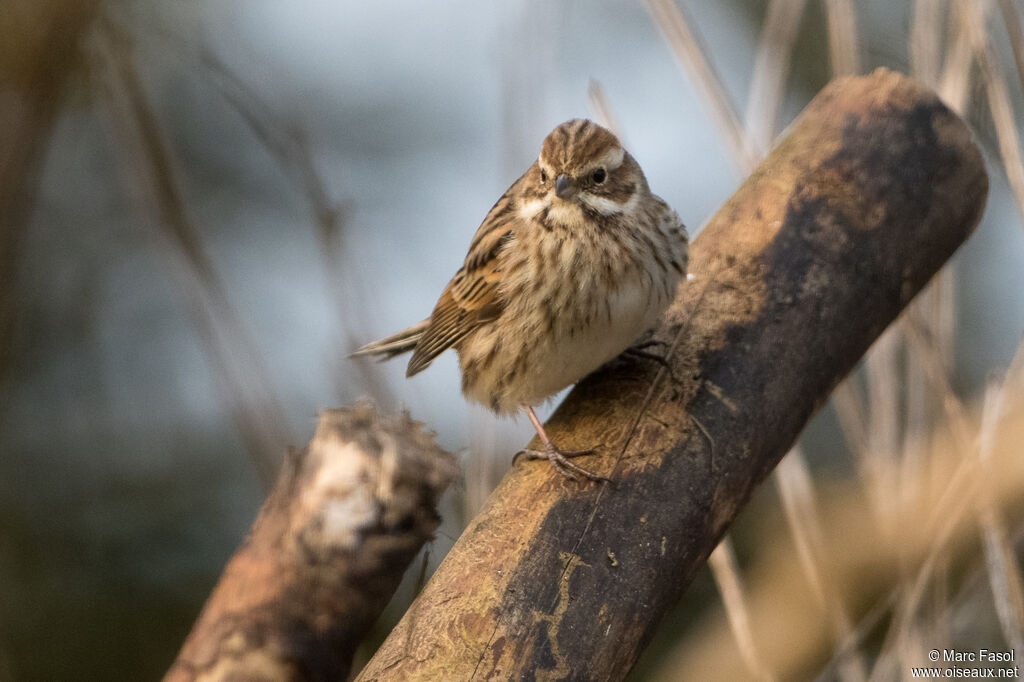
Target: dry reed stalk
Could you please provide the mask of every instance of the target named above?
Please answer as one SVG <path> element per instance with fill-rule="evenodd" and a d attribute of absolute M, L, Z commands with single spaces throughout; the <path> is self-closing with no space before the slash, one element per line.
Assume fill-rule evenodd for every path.
<path fill-rule="evenodd" d="M 971 82 L 971 71 L 973 59 L 965 8 L 961 2 L 955 1 L 949 13 L 947 51 L 940 74 L 937 89 L 938 94 L 949 107 L 962 116 L 967 116 L 967 97 Z"/>
<path fill-rule="evenodd" d="M 589 101 L 597 122 L 604 127 L 610 130 L 617 136 L 624 147 L 629 148 L 628 142 L 623 130 L 619 124 L 602 85 L 598 81 L 591 79 L 588 84 L 587 92 Z"/>
<path fill-rule="evenodd" d="M 913 0 L 913 4 L 908 43 L 911 74 L 915 77 L 931 87 L 936 87 L 939 81 L 940 67 L 940 55 L 942 27 L 941 19 L 944 0 Z"/>
<path fill-rule="evenodd" d="M 859 460 L 867 452 L 868 442 L 868 432 L 862 391 L 859 386 L 857 374 L 853 374 L 837 386 L 831 397 L 832 403 L 842 435 L 855 460 Z"/>
<path fill-rule="evenodd" d="M 827 651 L 852 651 L 883 623 L 891 609 L 901 610 L 894 598 L 904 583 L 904 571 L 910 571 L 912 590 L 924 594 L 930 583 L 918 584 L 923 575 L 932 575 L 937 557 L 947 555 L 959 565 L 976 561 L 977 501 L 987 499 L 1015 524 L 1023 519 L 1019 501 L 1024 493 L 1024 467 L 1019 466 L 1019 443 L 1024 437 L 1024 401 L 1018 397 L 1007 408 L 1007 413 L 994 429 L 988 467 L 978 467 L 974 456 L 965 459 L 959 437 L 946 428 L 932 440 L 927 458 L 933 465 L 920 473 L 923 480 L 914 499 L 898 501 L 890 510 L 889 532 L 878 533 L 871 504 L 858 486 L 847 484 L 822 497 L 821 524 L 830 530 L 823 537 L 821 572 L 826 582 L 851 605 L 855 605 L 860 618 L 851 638 L 836 640 L 828 626 L 830 614 L 806 594 L 806 580 L 802 572 L 793 570 L 792 550 L 783 539 L 774 535 L 765 537 L 753 551 L 753 563 L 744 578 L 754 640 L 771 673 L 782 679 L 806 676 L 808 669 Z M 721 612 L 703 617 L 662 666 L 657 680 L 674 680 L 681 669 L 694 679 L 713 680 L 744 679 L 745 667 L 735 654 L 732 630 Z M 889 629 L 907 635 L 900 645 L 913 652 L 918 646 L 913 620 L 900 625 L 896 618 Z M 884 658 L 897 646 L 896 638 L 885 647 Z M 976 419 L 970 423 L 972 433 L 980 432 Z M 836 660 L 825 671 L 835 669 Z M 924 659 L 914 665 L 928 665 Z"/>
<path fill-rule="evenodd" d="M 486 421 L 480 418 L 480 412 L 470 409 L 467 428 L 469 432 L 467 454 L 463 459 L 463 480 L 465 488 L 461 502 L 462 520 L 458 527 L 462 529 L 480 510 L 491 492 L 496 486 L 502 475 L 505 462 L 501 462 L 501 468 L 496 466 L 500 450 L 496 441 L 496 430 L 489 414 Z"/>
<path fill-rule="evenodd" d="M 806 4 L 806 0 L 772 0 L 768 6 L 755 57 L 748 96 L 744 128 L 747 143 L 761 158 L 771 146 L 789 72 L 791 56 L 799 26 Z"/>
<path fill-rule="evenodd" d="M 733 546 L 728 534 L 711 553 L 708 558 L 708 565 L 716 583 L 729 624 L 738 646 L 740 655 L 751 679 L 766 681 L 775 680 L 764 665 L 756 647 L 750 624 L 750 618 Z"/>
<path fill-rule="evenodd" d="M 873 501 L 872 508 L 880 520 L 888 518 L 887 509 L 897 497 L 897 482 L 894 475 L 900 444 L 900 431 L 898 418 L 900 402 L 900 386 L 897 378 L 899 357 L 902 347 L 902 339 L 898 326 L 894 325 L 884 332 L 872 347 L 865 361 L 866 399 L 868 428 L 864 455 L 855 462 Z"/>
<path fill-rule="evenodd" d="M 820 566 L 822 562 L 821 551 L 825 544 L 811 475 L 800 447 L 796 446 L 778 465 L 774 478 L 779 491 L 786 522 L 791 534 L 799 563 L 808 582 L 813 596 L 829 616 L 829 623 L 837 641 L 844 641 L 853 634 L 853 626 L 841 596 L 835 592 L 833 585 L 822 576 Z M 861 656 L 855 649 L 837 654 L 837 676 L 844 682 L 859 682 L 866 679 L 866 668 Z"/>
<path fill-rule="evenodd" d="M 747 175 L 756 165 L 760 155 L 751 148 L 734 107 L 720 79 L 707 56 L 704 46 L 691 22 L 682 9 L 670 0 L 645 0 L 645 5 L 673 51 L 679 63 L 686 71 L 699 95 L 709 110 L 710 117 L 724 139 L 732 161 L 743 176 Z"/>
<path fill-rule="evenodd" d="M 991 117 L 995 128 L 998 145 L 1006 174 L 1020 213 L 1024 218 L 1024 161 L 1021 154 L 1020 139 L 1004 73 L 1000 64 L 994 55 L 986 30 L 988 4 L 979 0 L 961 0 L 961 12 L 968 41 L 978 66 L 987 97 Z"/>
<path fill-rule="evenodd" d="M 830 59 L 833 76 L 855 75 L 861 72 L 860 44 L 856 11 L 851 0 L 825 0 L 826 16 L 829 37 Z"/>
<path fill-rule="evenodd" d="M 776 468 L 775 482 L 780 494 L 780 499 L 788 527 L 792 536 L 799 565 L 807 578 L 813 596 L 820 602 L 825 603 L 825 586 L 819 570 L 817 553 L 822 545 L 821 530 L 817 512 L 810 472 L 803 457 L 793 457 L 794 454 L 803 454 L 800 446 L 795 446 L 783 459 Z"/>
<path fill-rule="evenodd" d="M 945 267 L 937 276 L 933 283 L 928 287 L 935 292 L 929 299 L 932 305 L 929 312 L 928 321 L 934 341 L 944 367 L 949 371 L 953 370 L 954 360 L 957 318 L 956 305 L 957 277 L 955 269 L 951 267 Z"/>
<path fill-rule="evenodd" d="M 1014 552 L 1004 520 L 999 510 L 982 498 L 979 502 L 979 523 L 982 535 L 988 577 L 999 622 L 1006 641 L 1016 650 L 1024 651 L 1024 582 L 1020 565 Z M 982 467 L 988 466 L 992 455 L 997 428 L 1005 412 L 1007 400 L 1006 382 L 1000 383 L 990 379 L 986 390 L 977 447 L 978 464 Z M 1017 355 L 1024 362 L 1024 343 Z"/>
<path fill-rule="evenodd" d="M 998 0 L 999 6 L 1008 35 L 1021 87 L 1024 91 L 1024 28 L 1018 8 L 1014 4 L 1014 0 Z"/>

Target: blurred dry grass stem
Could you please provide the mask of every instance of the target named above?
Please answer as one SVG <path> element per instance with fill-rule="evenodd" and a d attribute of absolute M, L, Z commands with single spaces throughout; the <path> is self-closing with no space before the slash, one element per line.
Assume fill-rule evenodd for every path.
<path fill-rule="evenodd" d="M 995 57 L 986 28 L 988 17 L 988 2 L 981 0 L 960 0 L 960 13 L 963 20 L 965 33 L 978 67 L 987 98 L 990 115 L 995 127 L 997 140 L 1005 171 L 1022 217 L 1024 217 L 1024 161 L 1021 156 L 1019 133 L 1016 126 L 1019 120 L 1014 114 L 1006 79 L 999 61 Z M 1014 49 L 1015 54 L 1024 49 L 1019 43 Z"/>
<path fill-rule="evenodd" d="M 999 7 L 1008 36 L 1016 67 L 1018 77 L 1022 91 L 1024 91 L 1024 28 L 1021 13 L 1024 9 L 1020 7 L 1019 3 L 1015 5 L 1014 0 L 998 0 Z"/>
<path fill-rule="evenodd" d="M 304 132 L 278 117 L 252 88 L 246 84 L 214 55 L 207 50 L 202 57 L 202 64 L 214 84 L 249 127 L 257 139 L 272 155 L 302 193 L 312 212 L 326 274 L 329 280 L 329 292 L 334 302 L 342 346 L 330 360 L 354 367 L 360 376 L 362 388 L 380 403 L 393 406 L 396 400 L 376 365 L 365 358 L 353 361 L 346 357 L 348 352 L 362 344 L 356 334 L 370 327 L 368 316 L 369 308 L 361 303 L 369 299 L 362 287 L 360 278 L 350 276 L 352 269 L 347 262 L 345 207 L 331 199 L 329 192 L 316 168 Z M 334 371 L 339 399 L 344 399 L 346 391 L 343 382 L 344 373 L 340 366 Z"/>
<path fill-rule="evenodd" d="M 723 137 L 731 158 L 742 175 L 746 175 L 756 166 L 759 155 L 749 144 L 736 110 L 709 59 L 703 44 L 691 21 L 681 8 L 671 0 L 645 0 L 645 4 L 655 23 L 662 32 L 678 61 L 692 80 L 695 88 L 706 104 L 713 122 Z"/>
<path fill-rule="evenodd" d="M 830 58 L 833 75 L 837 77 L 842 76 L 859 74 L 861 70 L 861 58 L 860 54 L 857 17 L 852 0 L 825 0 L 829 40 Z"/>
<path fill-rule="evenodd" d="M 979 452 L 964 452 L 956 429 L 945 429 L 931 438 L 920 458 L 929 465 L 919 470 L 915 496 L 893 501 L 879 520 L 869 497 L 855 485 L 845 484 L 829 492 L 819 509 L 821 526 L 830 530 L 821 535 L 821 550 L 815 553 L 821 578 L 869 627 L 853 630 L 857 642 L 883 622 L 873 604 L 894 615 L 888 626 L 889 635 L 872 672 L 872 679 L 892 679 L 902 675 L 894 662 L 901 657 L 926 666 L 926 651 L 939 645 L 929 638 L 917 639 L 921 612 L 947 613 L 966 580 L 954 580 L 948 571 L 935 572 L 937 567 L 947 563 L 965 576 L 994 571 L 991 553 L 980 561 L 976 549 L 990 510 L 998 510 L 999 517 L 1019 528 L 1024 514 L 1024 469 L 1021 465 L 1018 445 L 1024 438 L 1024 401 L 1011 383 L 1017 376 L 1002 383 L 1002 413 L 990 397 L 981 417 L 970 417 L 968 429 L 984 444 L 984 465 L 979 465 Z M 802 679 L 836 653 L 845 639 L 835 628 L 833 607 L 808 596 L 807 570 L 794 571 L 792 545 L 772 533 L 757 543 L 754 564 L 747 573 L 747 603 L 753 640 L 769 673 L 781 679 Z M 659 679 L 679 679 L 673 671 L 686 670 L 691 677 L 710 680 L 745 679 L 745 668 L 734 654 L 733 631 L 722 614 L 712 614 L 693 630 L 691 636 L 663 666 Z M 994 601 L 1006 603 L 1010 625 L 1007 642 L 1019 636 L 1019 611 L 1014 592 L 1020 585 L 1020 570 L 1011 565 L 1000 569 L 996 585 L 1007 579 L 1012 586 L 996 588 Z M 1000 543 L 1000 557 L 1014 556 L 1009 541 Z M 972 619 L 985 619 L 985 604 L 976 604 Z M 937 605 L 933 600 L 949 590 L 948 601 Z M 1024 356 L 1024 344 L 1017 357 Z"/>
<path fill-rule="evenodd" d="M 898 678 L 912 662 L 924 666 L 926 650 L 949 640 L 956 597 L 951 575 L 970 558 L 962 552 L 965 544 L 982 542 L 985 562 L 971 571 L 986 571 L 1006 644 L 1020 648 L 1024 606 L 1022 575 L 1010 537 L 1021 528 L 1020 514 L 1010 517 L 1012 499 L 1024 482 L 1005 445 L 1024 435 L 1024 401 L 1018 396 L 1012 410 L 1007 395 L 1024 384 L 1024 351 L 1020 351 L 1006 381 L 990 388 L 979 424 L 952 388 L 957 286 L 952 269 L 946 267 L 870 350 L 860 374 L 851 376 L 835 390 L 833 404 L 864 493 L 851 488 L 819 510 L 804 454 L 796 447 L 779 466 L 776 480 L 798 568 L 777 550 L 752 571 L 739 575 L 729 540 L 712 555 L 711 568 L 722 593 L 724 609 L 711 632 L 697 627 L 663 667 L 662 679 L 675 679 L 679 669 L 702 679 L 801 678 L 827 660 L 821 679 L 861 680 Z M 1020 149 L 1020 117 L 1015 114 L 1006 76 L 992 46 L 991 30 L 1005 25 L 1021 84 L 1024 89 L 1024 34 L 1019 7 L 1010 0 L 998 0 L 1004 23 L 991 22 L 989 0 L 911 0 L 908 42 L 911 73 L 937 90 L 945 102 L 964 117 L 972 114 L 969 96 L 975 88 L 984 90 L 1005 173 L 1024 216 L 1024 169 Z M 645 0 L 648 9 L 709 110 L 736 167 L 745 173 L 772 142 L 805 0 L 774 0 L 768 4 L 753 66 L 745 122 L 743 127 L 692 21 L 672 0 Z M 833 73 L 859 72 L 862 48 L 852 1 L 824 0 Z M 879 649 L 866 649 L 869 636 L 883 626 L 886 616 L 892 618 Z M 795 615 L 778 623 L 780 603 Z M 1007 479 L 990 480 L 994 472 L 1010 468 Z M 874 657 L 870 672 L 862 649 Z M 997 441 L 1003 444 L 1002 456 L 994 456 Z"/>
<path fill-rule="evenodd" d="M 629 145 L 619 124 L 603 87 L 598 81 L 592 79 L 588 85 L 587 93 L 596 122 L 613 132 L 617 136 L 624 147 L 629 149 Z"/>
<path fill-rule="evenodd" d="M 772 143 L 790 69 L 791 57 L 799 26 L 806 4 L 806 0 L 770 0 L 761 32 L 755 57 L 748 96 L 744 128 L 747 147 L 755 149 L 758 159 L 764 157 Z"/>
<path fill-rule="evenodd" d="M 1005 640 L 1015 650 L 1024 651 L 1024 579 L 1003 516 L 998 508 L 988 500 L 983 498 L 980 505 L 979 520 L 988 577 L 999 622 Z M 991 380 L 986 390 L 977 449 L 979 466 L 984 468 L 990 465 L 999 423 L 1005 416 L 1007 399 L 1006 384 Z M 1012 378 L 1024 382 L 1024 376 Z M 1024 352 L 1018 357 L 1024 361 Z"/>
<path fill-rule="evenodd" d="M 708 558 L 709 567 L 715 579 L 730 626 L 737 643 L 741 658 L 746 667 L 747 677 L 756 680 L 767 681 L 775 679 L 764 664 L 755 644 L 745 597 L 733 546 L 730 537 L 726 535 Z"/>
<path fill-rule="evenodd" d="M 779 491 L 787 526 L 791 535 L 798 560 L 807 580 L 813 597 L 828 616 L 828 625 L 839 643 L 853 636 L 853 627 L 841 594 L 836 591 L 836 586 L 822 575 L 822 564 L 827 560 L 821 555 L 826 545 L 810 471 L 800 448 L 796 446 L 780 463 L 776 470 L 774 479 Z M 859 682 L 867 679 L 865 664 L 857 649 L 836 652 L 838 678 L 844 682 Z"/>
<path fill-rule="evenodd" d="M 942 22 L 942 6 L 945 0 L 913 0 L 911 22 L 909 32 L 909 60 L 912 74 L 920 80 L 932 87 L 937 87 L 940 70 Z"/>
<path fill-rule="evenodd" d="M 0 166 L 0 381 L 15 361 L 21 344 L 21 320 L 27 307 L 20 278 L 27 227 L 46 147 L 62 102 L 65 85 L 76 71 L 79 44 L 94 19 L 98 0 L 6 0 L 0 15 Z"/>

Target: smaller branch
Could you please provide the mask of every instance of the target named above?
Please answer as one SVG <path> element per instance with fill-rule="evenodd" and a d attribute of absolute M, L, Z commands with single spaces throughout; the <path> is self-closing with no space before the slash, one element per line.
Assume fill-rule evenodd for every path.
<path fill-rule="evenodd" d="M 436 502 L 458 472 L 454 457 L 436 445 L 433 436 L 406 415 L 390 419 L 381 417 L 373 405 L 358 402 L 354 407 L 328 410 L 321 414 L 317 430 L 308 448 L 289 457 L 245 542 L 230 561 L 164 682 L 202 679 L 344 680 L 355 650 L 391 598 L 405 570 L 438 525 Z"/>

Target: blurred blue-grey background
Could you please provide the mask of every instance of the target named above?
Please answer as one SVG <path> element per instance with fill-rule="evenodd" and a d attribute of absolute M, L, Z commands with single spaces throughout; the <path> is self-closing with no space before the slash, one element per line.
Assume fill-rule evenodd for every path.
<path fill-rule="evenodd" d="M 82 35 L 80 65 L 71 78 L 48 145 L 20 259 L 16 333 L 8 341 L 13 362 L 0 379 L 0 679 L 147 679 L 163 674 L 223 565 L 246 532 L 265 492 L 258 464 L 310 439 L 318 410 L 370 394 L 390 409 L 402 407 L 437 431 L 441 444 L 460 455 L 466 477 L 453 493 L 429 561 L 435 564 L 532 430 L 526 420 L 502 421 L 462 401 L 454 355 L 443 356 L 428 372 L 406 381 L 403 362 L 360 366 L 345 357 L 354 347 L 424 318 L 463 257 L 469 238 L 495 199 L 533 160 L 547 131 L 567 118 L 596 115 L 587 87 L 598 82 L 627 146 L 643 166 L 653 190 L 670 202 L 695 234 L 742 178 L 705 106 L 642 3 L 518 0 L 502 3 L 456 2 L 134 2 L 106 4 L 101 22 Z M 992 163 L 992 193 L 983 225 L 955 259 L 957 294 L 955 386 L 968 399 L 977 394 L 989 372 L 1007 366 L 1024 327 L 1024 230 L 1000 166 L 993 130 L 981 122 L 977 134 Z M 112 54 L 129 56 L 168 151 L 194 240 L 224 296 L 210 303 L 196 284 L 196 261 L 147 205 L 145 172 L 117 106 L 125 94 L 109 86 Z M 733 102 L 744 105 L 766 3 L 734 0 L 720 3 L 683 2 Z M 781 129 L 830 77 L 822 3 L 810 2 L 802 21 L 777 129 Z M 865 0 L 856 4 L 863 65 L 907 69 L 908 2 Z M 812 457 L 826 457 L 842 440 L 826 413 L 808 435 Z M 232 322 L 210 325 L 200 309 L 227 305 Z M 1009 48 L 1003 39 L 994 46 L 1010 69 Z M 1021 112 L 1020 86 L 1011 87 L 1013 105 Z"/>

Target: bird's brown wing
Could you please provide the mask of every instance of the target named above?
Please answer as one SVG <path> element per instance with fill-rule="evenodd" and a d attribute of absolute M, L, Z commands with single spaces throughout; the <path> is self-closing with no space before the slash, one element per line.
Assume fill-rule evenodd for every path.
<path fill-rule="evenodd" d="M 493 207 L 475 235 L 463 265 L 443 291 L 426 328 L 416 346 L 408 366 L 406 376 L 411 376 L 423 370 L 441 353 L 457 344 L 480 325 L 498 317 L 504 306 L 499 294 L 499 283 L 501 279 L 501 263 L 500 254 L 503 247 L 515 238 L 515 213 L 510 196 L 515 190 L 514 185 Z"/>

